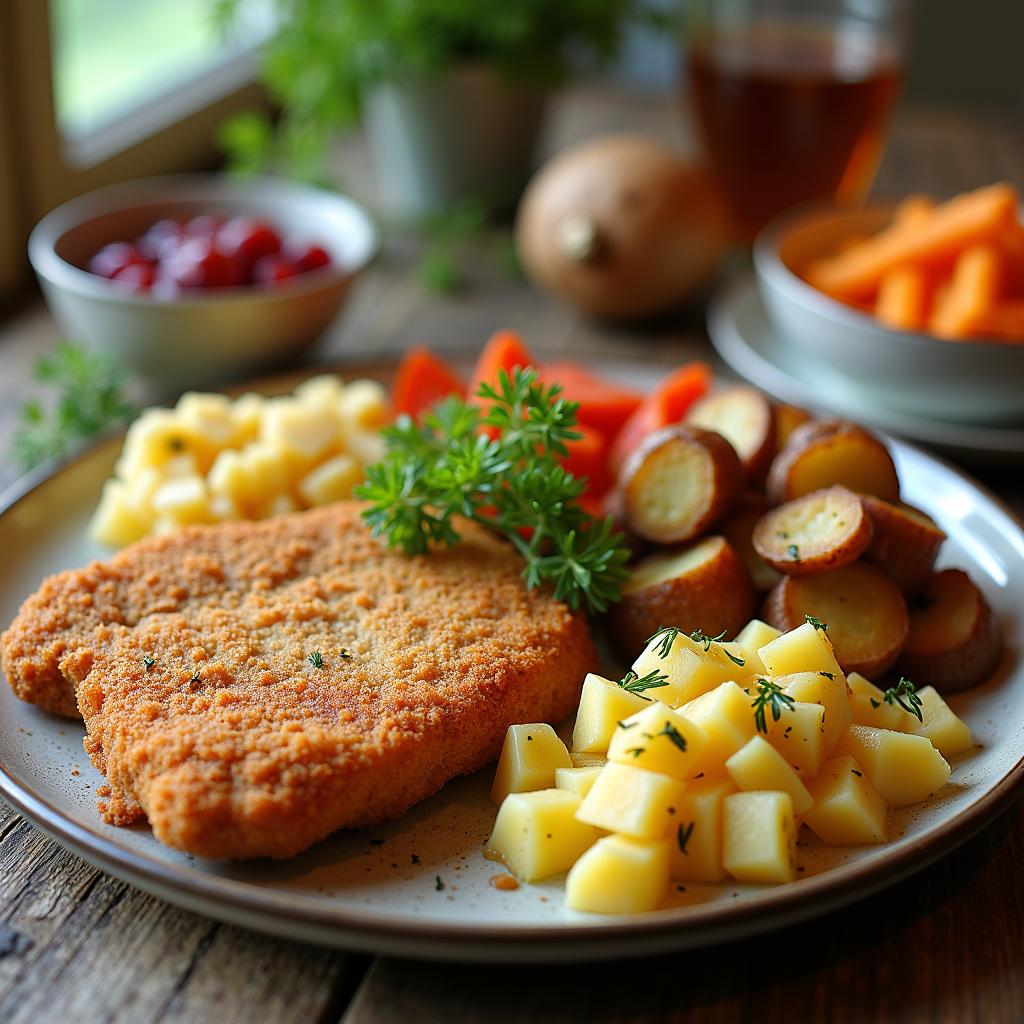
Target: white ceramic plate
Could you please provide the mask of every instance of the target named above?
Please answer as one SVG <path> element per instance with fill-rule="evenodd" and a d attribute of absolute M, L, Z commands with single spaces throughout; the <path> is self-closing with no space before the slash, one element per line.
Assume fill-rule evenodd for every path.
<path fill-rule="evenodd" d="M 802 365 L 808 358 L 777 335 L 768 318 L 753 277 L 748 275 L 729 285 L 714 299 L 708 315 L 709 334 L 718 353 L 735 372 L 781 401 L 847 417 L 896 435 L 928 444 L 954 455 L 975 460 L 996 461 L 1019 459 L 1024 455 L 1024 427 L 1004 427 L 957 424 L 896 411 L 877 404 L 865 405 L 863 394 L 836 385 L 827 387 L 811 379 Z"/>
<path fill-rule="evenodd" d="M 964 841 L 1008 805 L 1024 772 L 1024 664 L 1024 532 L 1000 503 L 952 469 L 911 447 L 892 443 L 907 500 L 929 511 L 949 534 L 941 564 L 967 567 L 1004 622 L 1009 649 L 995 680 L 952 701 L 982 745 L 978 754 L 955 765 L 951 783 L 931 803 L 893 815 L 895 842 L 870 849 L 828 850 L 812 843 L 800 847 L 801 880 L 781 887 L 687 885 L 664 910 L 643 916 L 605 917 L 569 912 L 563 905 L 560 879 L 506 893 L 489 885 L 498 868 L 480 855 L 496 810 L 487 797 L 490 770 L 455 782 L 396 822 L 369 832 L 341 833 L 289 862 L 210 863 L 170 850 L 156 841 L 146 827 L 116 828 L 103 824 L 96 811 L 96 789 L 103 781 L 82 752 L 82 727 L 19 702 L 6 685 L 0 686 L 0 793 L 40 827 L 105 871 L 189 909 L 279 935 L 344 947 L 423 957 L 474 960 L 566 961 L 639 955 L 701 945 L 778 926 L 826 911 L 900 879 Z M 6 553 L 0 620 L 7 622 L 43 576 L 102 555 L 87 538 L 85 526 L 120 444 L 108 442 L 51 476 L 0 498 L 0 549 Z M 633 383 L 650 386 L 656 373 L 632 367 Z"/>

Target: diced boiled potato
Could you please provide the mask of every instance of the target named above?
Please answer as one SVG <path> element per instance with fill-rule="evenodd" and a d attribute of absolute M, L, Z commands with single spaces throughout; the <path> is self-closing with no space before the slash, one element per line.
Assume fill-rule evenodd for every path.
<path fill-rule="evenodd" d="M 716 642 L 697 642 L 685 633 L 679 632 L 673 639 L 665 657 L 660 656 L 664 639 L 655 636 L 634 663 L 633 670 L 641 677 L 653 671 L 668 675 L 668 684 L 657 691 L 659 700 L 672 707 L 678 707 L 735 676 L 738 668 Z"/>
<path fill-rule="evenodd" d="M 882 798 L 891 806 L 900 807 L 921 802 L 940 789 L 947 781 L 951 770 L 949 765 L 925 736 L 904 733 L 855 724 L 850 726 L 837 747 L 837 753 L 852 756 L 862 768 Z"/>
<path fill-rule="evenodd" d="M 500 804 L 509 793 L 523 792 L 554 788 L 554 769 L 572 767 L 565 745 L 549 724 L 542 723 L 511 725 L 507 731 L 491 791 L 491 799 Z"/>
<path fill-rule="evenodd" d="M 345 385 L 340 400 L 340 410 L 342 422 L 347 430 L 374 431 L 385 425 L 390 416 L 390 408 L 386 393 L 378 382 L 360 378 Z"/>
<path fill-rule="evenodd" d="M 779 752 L 787 763 L 803 778 L 815 775 L 823 762 L 825 755 L 823 739 L 824 735 L 825 708 L 820 704 L 796 701 L 790 706 L 782 705 L 780 717 L 777 721 L 771 713 L 766 713 L 767 735 L 768 742 Z"/>
<path fill-rule="evenodd" d="M 252 488 L 247 465 L 240 452 L 232 449 L 225 449 L 218 454 L 207 476 L 207 486 L 212 495 L 229 498 L 236 502 L 246 502 L 252 498 Z"/>
<path fill-rule="evenodd" d="M 294 390 L 295 397 L 312 405 L 324 405 L 335 404 L 340 400 L 344 390 L 344 384 L 339 376 L 332 374 L 323 374 L 312 377 L 296 386 Z"/>
<path fill-rule="evenodd" d="M 186 477 L 203 476 L 196 458 L 191 452 L 185 452 L 166 461 L 159 471 L 165 479 L 178 479 Z"/>
<path fill-rule="evenodd" d="M 601 771 L 603 766 L 556 768 L 554 773 L 555 783 L 555 788 L 565 790 L 577 794 L 582 798 L 589 792 Z"/>
<path fill-rule="evenodd" d="M 238 503 L 232 497 L 225 495 L 211 495 L 209 501 L 210 512 L 213 519 L 218 522 L 238 520 L 243 517 Z"/>
<path fill-rule="evenodd" d="M 718 882 L 724 875 L 722 844 L 722 815 L 724 798 L 735 791 L 736 787 L 730 779 L 706 779 L 688 783 L 677 809 L 678 822 L 674 835 L 669 834 L 670 862 L 670 876 L 681 881 L 704 882 Z"/>
<path fill-rule="evenodd" d="M 602 755 L 583 752 L 570 751 L 570 760 L 574 768 L 587 767 L 603 767 L 607 762 L 607 758 Z"/>
<path fill-rule="evenodd" d="M 611 739 L 617 728 L 617 724 L 648 705 L 649 701 L 640 695 L 626 691 L 615 682 L 590 672 L 584 682 L 572 737 L 573 752 L 590 752 L 604 754 L 607 750 Z"/>
<path fill-rule="evenodd" d="M 246 446 L 240 454 L 241 462 L 245 480 L 245 489 L 242 495 L 235 496 L 249 502 L 266 502 L 287 489 L 289 485 L 292 471 L 292 462 L 288 450 L 278 444 L 265 441 L 256 441 Z"/>
<path fill-rule="evenodd" d="M 261 428 L 261 439 L 281 446 L 309 463 L 313 462 L 326 454 L 339 440 L 339 425 L 331 415 L 292 398 L 283 397 L 270 400 L 266 406 Z"/>
<path fill-rule="evenodd" d="M 796 814 L 801 815 L 809 809 L 812 803 L 810 794 L 793 768 L 771 744 L 758 734 L 726 762 L 726 770 L 740 789 L 745 791 L 774 790 L 789 793 Z"/>
<path fill-rule="evenodd" d="M 723 864 L 726 872 L 740 881 L 779 883 L 793 881 L 796 870 L 796 826 L 793 803 L 789 793 L 780 791 L 737 792 L 723 799 Z"/>
<path fill-rule="evenodd" d="M 288 492 L 278 494 L 254 509 L 255 518 L 268 518 L 292 513 L 299 510 L 298 504 Z"/>
<path fill-rule="evenodd" d="M 947 759 L 965 752 L 974 746 L 974 740 L 970 730 L 966 723 L 956 715 L 938 692 L 930 685 L 916 692 L 921 701 L 923 722 L 915 722 L 914 732 L 929 739 L 939 752 Z"/>
<path fill-rule="evenodd" d="M 205 470 L 212 459 L 212 451 L 207 441 L 188 428 L 175 413 L 169 410 L 154 408 L 145 411 L 132 423 L 127 432 L 124 446 L 116 467 L 116 474 L 123 479 L 127 479 L 140 471 L 150 467 L 160 469 L 171 459 L 181 454 L 190 453 L 197 457 L 199 463 Z"/>
<path fill-rule="evenodd" d="M 234 441 L 237 435 L 237 425 L 233 412 L 233 403 L 225 395 L 193 392 L 186 392 L 178 401 L 175 410 L 181 422 L 187 426 L 189 430 L 208 441 L 211 448 L 218 449 L 228 446 Z"/>
<path fill-rule="evenodd" d="M 320 464 L 302 479 L 298 485 L 299 494 L 309 504 L 313 506 L 324 505 L 350 497 L 353 489 L 363 478 L 361 466 L 350 455 L 337 455 Z"/>
<path fill-rule="evenodd" d="M 135 515 L 142 519 L 149 521 L 153 520 L 152 501 L 153 495 L 159 486 L 165 481 L 160 469 L 149 467 L 133 475 L 126 482 L 126 489 L 125 496 Z"/>
<path fill-rule="evenodd" d="M 684 786 L 680 780 L 628 764 L 609 762 L 602 770 L 581 804 L 577 815 L 580 820 L 604 829 L 644 839 L 659 839 L 664 837 L 670 825 L 675 821 Z"/>
<path fill-rule="evenodd" d="M 260 431 L 263 413 L 267 400 L 264 396 L 252 392 L 241 395 L 232 405 L 232 415 L 234 420 L 236 436 L 239 442 L 245 442 L 256 439 Z"/>
<path fill-rule="evenodd" d="M 844 675 L 834 655 L 831 643 L 825 631 L 814 626 L 810 623 L 805 623 L 778 637 L 759 649 L 758 654 L 767 672 L 772 676 L 788 675 L 793 673 L 812 671 L 825 671 L 839 676 Z"/>
<path fill-rule="evenodd" d="M 157 488 L 152 497 L 152 507 L 158 517 L 180 525 L 187 524 L 209 522 L 213 519 L 209 505 L 209 498 L 203 478 L 195 475 L 167 480 Z"/>
<path fill-rule="evenodd" d="M 343 446 L 346 452 L 364 466 L 380 461 L 386 453 L 386 443 L 381 433 L 356 430 L 349 433 L 343 438 Z"/>
<path fill-rule="evenodd" d="M 701 770 L 703 753 L 708 738 L 700 726 L 659 701 L 654 701 L 617 725 L 608 748 L 609 761 L 631 764 L 680 779 L 692 777 Z"/>
<path fill-rule="evenodd" d="M 100 543 L 114 547 L 119 547 L 133 542 L 145 536 L 151 524 L 151 520 L 141 518 L 130 500 L 127 487 L 121 480 L 111 479 L 105 482 L 100 501 L 91 519 L 89 529 L 90 535 Z"/>
<path fill-rule="evenodd" d="M 643 841 L 613 834 L 600 839 L 571 867 L 566 880 L 566 905 L 573 910 L 609 914 L 645 913 L 656 909 L 667 893 L 669 874 L 669 843 L 665 840 Z"/>
<path fill-rule="evenodd" d="M 598 831 L 592 826 L 577 820 L 576 816 L 581 800 L 580 795 L 561 789 L 550 789 L 510 793 L 502 801 L 487 848 L 488 853 L 501 859 L 518 878 L 530 882 L 566 872 L 598 838 Z"/>
<path fill-rule="evenodd" d="M 765 646 L 782 635 L 781 631 L 758 619 L 752 619 L 738 634 L 735 641 L 743 651 L 747 666 L 752 674 L 766 675 L 767 671 L 758 654 L 760 648 Z"/>
<path fill-rule="evenodd" d="M 887 805 L 853 757 L 847 755 L 834 758 L 824 763 L 817 778 L 808 783 L 814 802 L 804 819 L 813 832 L 824 842 L 831 845 L 855 845 L 881 843 L 886 840 Z"/>
<path fill-rule="evenodd" d="M 821 704 L 824 708 L 824 728 L 822 739 L 824 755 L 828 756 L 851 722 L 850 698 L 847 684 L 844 676 L 823 671 L 797 673 L 777 678 L 773 681 L 784 689 L 786 695 L 800 702 Z"/>
<path fill-rule="evenodd" d="M 756 734 L 750 696 L 734 682 L 727 681 L 684 705 L 680 712 L 703 729 L 707 738 L 702 760 L 703 771 L 709 776 L 719 776 L 725 773 L 725 761 L 748 742 Z"/>
<path fill-rule="evenodd" d="M 914 732 L 919 723 L 915 716 L 895 703 L 887 703 L 884 699 L 884 692 L 859 673 L 850 673 L 848 681 L 851 693 L 850 703 L 852 723 L 903 732 Z"/>

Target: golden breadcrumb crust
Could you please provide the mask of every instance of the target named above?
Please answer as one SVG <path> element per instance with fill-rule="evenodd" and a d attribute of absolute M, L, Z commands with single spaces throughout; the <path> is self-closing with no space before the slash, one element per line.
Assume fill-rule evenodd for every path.
<path fill-rule="evenodd" d="M 176 848 L 211 858 L 289 857 L 338 829 L 392 819 L 457 775 L 477 770 L 497 755 L 508 724 L 534 720 L 556 721 L 569 713 L 595 656 L 585 619 L 542 591 L 527 591 L 521 580 L 521 561 L 509 545 L 471 523 L 460 523 L 463 544 L 425 557 L 403 557 L 370 536 L 353 501 L 271 520 L 196 527 L 139 542 L 107 561 L 50 577 L 24 605 L 2 639 L 2 666 L 18 696 L 65 715 L 79 710 L 87 726 L 86 748 L 111 785 L 106 819 L 123 825 L 146 815 L 158 839 Z"/>

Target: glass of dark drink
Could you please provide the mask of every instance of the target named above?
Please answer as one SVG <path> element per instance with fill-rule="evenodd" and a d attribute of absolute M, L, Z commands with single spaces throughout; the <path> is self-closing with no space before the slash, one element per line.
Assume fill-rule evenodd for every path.
<path fill-rule="evenodd" d="M 733 213 L 739 235 L 748 240 L 781 210 L 805 200 L 832 198 L 843 201 L 861 200 L 870 186 L 883 151 L 889 115 L 902 83 L 910 0 L 692 0 L 687 66 L 690 92 L 705 150 Z"/>

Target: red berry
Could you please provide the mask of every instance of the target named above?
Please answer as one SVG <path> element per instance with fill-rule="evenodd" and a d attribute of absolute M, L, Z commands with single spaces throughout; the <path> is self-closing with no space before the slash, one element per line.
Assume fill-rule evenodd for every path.
<path fill-rule="evenodd" d="M 154 223 L 137 242 L 138 249 L 147 259 L 158 260 L 164 258 L 177 248 L 184 236 L 184 229 L 182 224 L 175 220 L 165 218 Z"/>
<path fill-rule="evenodd" d="M 130 243 L 116 242 L 104 246 L 91 258 L 88 264 L 88 270 L 92 273 L 102 277 L 111 278 L 119 271 L 130 265 L 144 261 L 142 256 Z"/>
<path fill-rule="evenodd" d="M 153 284 L 156 274 L 156 267 L 154 263 L 148 262 L 143 262 L 125 266 L 114 273 L 113 280 L 133 291 L 148 291 Z"/>
<path fill-rule="evenodd" d="M 161 266 L 161 277 L 166 277 L 181 289 L 230 287 L 242 283 L 242 278 L 235 263 L 214 247 L 211 239 L 190 238 Z"/>
<path fill-rule="evenodd" d="M 279 252 L 281 248 L 281 241 L 277 232 L 268 224 L 253 218 L 237 217 L 224 224 L 217 235 L 217 247 L 227 256 L 237 260 L 246 267 L 252 267 L 262 258 Z"/>
<path fill-rule="evenodd" d="M 330 265 L 331 261 L 330 255 L 323 247 L 313 244 L 306 244 L 287 248 L 287 255 L 295 267 L 298 273 L 304 273 Z"/>
<path fill-rule="evenodd" d="M 254 283 L 261 284 L 275 284 L 293 277 L 297 272 L 295 266 L 278 254 L 270 254 L 257 261 L 253 267 L 251 278 Z"/>
<path fill-rule="evenodd" d="M 216 214 L 200 214 L 190 219 L 184 226 L 184 234 L 190 238 L 200 238 L 209 239 L 213 237 L 224 224 L 224 218 Z"/>

